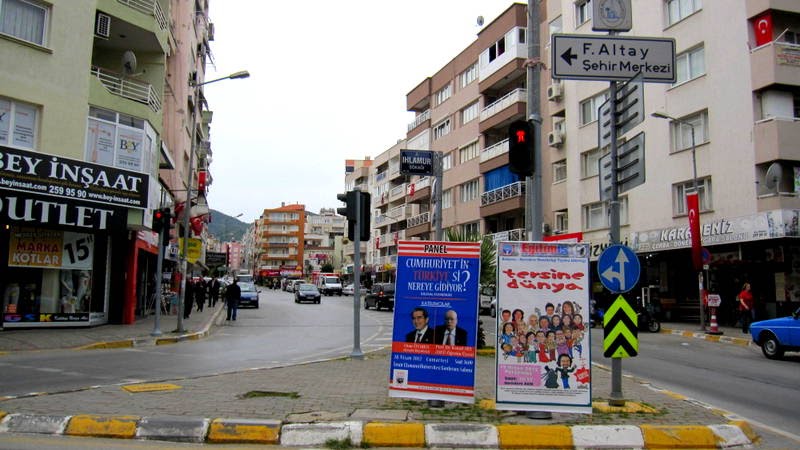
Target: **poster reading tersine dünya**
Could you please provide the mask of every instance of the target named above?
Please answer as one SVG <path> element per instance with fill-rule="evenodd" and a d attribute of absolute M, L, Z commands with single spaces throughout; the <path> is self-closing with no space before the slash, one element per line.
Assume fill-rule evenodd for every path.
<path fill-rule="evenodd" d="M 395 292 L 394 323 L 389 385 L 389 396 L 431 400 L 442 400 L 465 403 L 474 403 L 475 378 L 475 362 L 477 335 L 478 289 L 480 273 L 480 242 L 399 241 L 397 275 Z"/>
<path fill-rule="evenodd" d="M 499 242 L 497 249 L 497 295 L 496 408 L 503 410 L 542 411 L 580 413 L 591 413 L 591 350 L 588 325 L 590 281 L 588 244 L 575 243 L 537 242 Z"/>

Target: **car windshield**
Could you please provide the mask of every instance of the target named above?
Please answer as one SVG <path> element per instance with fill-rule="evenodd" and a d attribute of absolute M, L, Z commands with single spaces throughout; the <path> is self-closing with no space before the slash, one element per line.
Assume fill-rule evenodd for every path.
<path fill-rule="evenodd" d="M 298 290 L 301 291 L 310 291 L 312 292 L 317 290 L 315 286 L 311 284 L 301 284 L 298 286 Z"/>
<path fill-rule="evenodd" d="M 238 284 L 242 292 L 255 292 L 256 290 L 254 283 L 246 282 L 239 282 Z"/>

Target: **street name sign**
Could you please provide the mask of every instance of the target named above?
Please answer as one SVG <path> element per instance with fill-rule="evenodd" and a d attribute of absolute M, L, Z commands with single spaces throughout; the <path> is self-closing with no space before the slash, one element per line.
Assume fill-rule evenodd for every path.
<path fill-rule="evenodd" d="M 676 79 L 675 64 L 675 40 L 671 38 L 637 37 L 629 37 L 594 35 L 553 34 L 551 45 L 551 58 L 552 78 L 559 79 L 625 81 L 642 72 L 644 82 L 674 83 Z"/>
<path fill-rule="evenodd" d="M 610 152 L 599 159 L 599 184 L 601 200 L 606 201 L 611 200 L 611 183 L 616 182 L 618 186 L 618 193 L 620 194 L 629 190 L 645 182 L 645 155 L 644 151 L 645 143 L 645 135 L 643 131 L 636 135 L 636 136 L 620 145 L 617 152 L 617 165 L 616 178 L 614 178 L 612 173 Z"/>
<path fill-rule="evenodd" d="M 409 150 L 401 149 L 400 173 L 404 175 L 433 175 L 433 167 L 434 151 L 419 150 Z"/>
<path fill-rule="evenodd" d="M 640 73 L 630 80 L 620 85 L 617 90 L 616 100 L 609 99 L 599 107 L 598 118 L 598 135 L 599 149 L 611 145 L 611 133 L 612 115 L 616 125 L 618 138 L 644 121 L 644 98 L 643 94 L 644 86 L 642 74 Z M 612 114 L 612 106 L 615 106 L 615 114 Z M 612 101 L 617 102 L 612 105 Z"/>

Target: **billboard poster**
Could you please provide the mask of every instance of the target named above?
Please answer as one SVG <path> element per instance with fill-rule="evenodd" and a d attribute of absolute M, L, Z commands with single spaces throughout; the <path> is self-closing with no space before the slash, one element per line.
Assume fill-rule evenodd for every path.
<path fill-rule="evenodd" d="M 559 242 L 529 242 L 508 241 L 497 243 L 497 295 L 496 408 L 502 410 L 543 411 L 579 413 L 591 413 L 591 350 L 588 324 L 590 287 L 589 249 L 587 244 Z"/>
<path fill-rule="evenodd" d="M 401 241 L 398 252 L 391 362 L 390 365 L 389 396 L 468 403 L 474 403 L 475 379 L 475 362 L 477 335 L 478 290 L 480 273 L 480 242 Z"/>

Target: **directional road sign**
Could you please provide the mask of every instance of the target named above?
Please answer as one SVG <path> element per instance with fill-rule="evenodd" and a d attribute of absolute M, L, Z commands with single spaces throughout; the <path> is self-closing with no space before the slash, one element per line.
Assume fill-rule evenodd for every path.
<path fill-rule="evenodd" d="M 616 182 L 618 186 L 617 190 L 618 194 L 625 192 L 645 182 L 645 155 L 644 151 L 645 143 L 645 135 L 643 131 L 631 139 L 620 145 L 617 151 L 617 165 Z M 614 180 L 612 173 L 610 153 L 600 158 L 598 162 L 599 166 L 599 183 L 601 200 L 607 201 L 611 199 L 611 184 Z"/>
<path fill-rule="evenodd" d="M 640 265 L 637 257 L 633 250 L 626 246 L 622 245 L 611 245 L 600 256 L 597 265 L 599 277 L 603 286 L 613 293 L 622 293 L 630 290 L 637 284 L 640 274 Z"/>
<path fill-rule="evenodd" d="M 644 113 L 643 78 L 641 72 L 625 83 L 618 87 L 615 103 L 615 114 L 612 114 L 612 99 L 608 100 L 599 106 L 598 121 L 598 135 L 599 149 L 611 144 L 611 133 L 612 115 L 615 121 L 618 137 L 622 136 L 644 120 Z"/>
<path fill-rule="evenodd" d="M 603 345 L 605 357 L 618 358 L 638 356 L 638 317 L 636 312 L 621 294 L 612 304 L 604 316 L 604 340 Z"/>
<path fill-rule="evenodd" d="M 675 40 L 671 38 L 629 37 L 594 35 L 552 34 L 552 47 L 552 78 L 559 79 L 625 81 L 642 71 L 644 82 L 674 83 L 676 79 L 675 66 Z"/>

